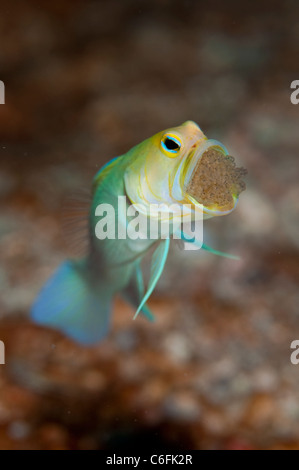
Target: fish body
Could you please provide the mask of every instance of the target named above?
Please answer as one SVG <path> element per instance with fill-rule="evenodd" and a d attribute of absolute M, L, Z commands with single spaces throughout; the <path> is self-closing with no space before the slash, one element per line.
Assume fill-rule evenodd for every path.
<path fill-rule="evenodd" d="M 140 312 L 152 321 L 153 317 L 146 303 L 163 271 L 169 249 L 170 239 L 176 235 L 186 241 L 191 241 L 182 229 L 182 219 L 187 213 L 191 221 L 230 213 L 236 206 L 240 192 L 244 189 L 242 178 L 245 172 L 235 166 L 234 162 L 223 145 L 216 141 L 208 139 L 194 122 L 188 121 L 180 126 L 160 132 L 136 146 L 125 154 L 114 159 L 103 167 L 94 178 L 92 200 L 89 215 L 89 253 L 83 259 L 64 262 L 44 287 L 33 305 L 31 315 L 35 322 L 61 330 L 81 344 L 93 344 L 101 340 L 108 332 L 114 294 L 121 293 L 136 309 L 135 318 Z M 160 222 L 171 219 L 165 236 L 163 223 L 159 227 L 158 236 L 151 238 L 150 223 L 146 223 L 145 229 L 139 238 L 127 236 L 131 219 L 125 216 L 132 208 L 146 222 L 156 219 Z M 145 290 L 140 262 L 152 247 L 153 251 L 150 278 Z M 114 236 L 103 236 L 103 221 L 110 224 Z M 154 206 L 163 210 L 150 212 Z M 213 250 L 203 244 L 204 249 Z M 214 182 L 213 173 L 217 176 Z"/>

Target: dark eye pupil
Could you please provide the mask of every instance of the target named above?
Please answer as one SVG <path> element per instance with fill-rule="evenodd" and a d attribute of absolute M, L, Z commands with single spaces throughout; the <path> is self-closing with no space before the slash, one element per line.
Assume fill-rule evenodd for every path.
<path fill-rule="evenodd" d="M 164 142 L 165 147 L 169 150 L 178 150 L 180 147 L 177 142 L 176 142 L 173 140 L 169 138 L 166 138 Z"/>

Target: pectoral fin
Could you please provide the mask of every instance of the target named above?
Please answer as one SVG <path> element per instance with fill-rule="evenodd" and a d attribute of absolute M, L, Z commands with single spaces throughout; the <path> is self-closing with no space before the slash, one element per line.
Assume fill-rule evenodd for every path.
<path fill-rule="evenodd" d="M 215 250 L 207 245 L 206 244 L 202 244 L 202 249 L 203 249 L 216 255 L 224 257 L 235 260 L 240 260 L 240 257 L 239 257 L 235 255 L 230 254 L 216 250 Z"/>
<path fill-rule="evenodd" d="M 148 285 L 147 290 L 141 301 L 137 310 L 133 318 L 136 319 L 139 313 L 143 308 L 146 302 L 152 293 L 163 271 L 166 261 L 169 249 L 170 242 L 169 238 L 161 241 L 152 256 L 151 269 L 150 279 Z"/>
<path fill-rule="evenodd" d="M 195 245 L 204 250 L 214 254 L 220 256 L 231 259 L 237 260 L 241 259 L 238 256 L 227 253 L 217 250 L 216 250 L 200 241 L 199 241 L 198 245 L 196 238 L 190 239 L 190 234 L 185 234 L 182 230 L 181 232 L 181 238 L 184 242 L 189 243 L 195 244 Z"/>

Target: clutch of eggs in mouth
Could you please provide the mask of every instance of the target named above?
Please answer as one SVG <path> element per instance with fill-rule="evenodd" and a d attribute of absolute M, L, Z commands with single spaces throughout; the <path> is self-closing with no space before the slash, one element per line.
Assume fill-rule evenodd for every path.
<path fill-rule="evenodd" d="M 228 211 L 234 208 L 235 203 L 235 199 L 239 197 L 240 193 L 247 188 L 243 179 L 247 172 L 245 168 L 241 167 L 237 167 L 234 157 L 229 155 L 225 155 L 217 149 L 212 147 L 204 152 L 194 169 L 188 184 L 185 189 L 187 193 L 195 199 L 199 203 L 209 209 L 216 209 L 222 211 Z"/>

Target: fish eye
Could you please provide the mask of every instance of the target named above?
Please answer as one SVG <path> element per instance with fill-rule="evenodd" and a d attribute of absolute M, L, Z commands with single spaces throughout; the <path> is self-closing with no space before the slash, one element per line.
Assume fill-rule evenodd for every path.
<path fill-rule="evenodd" d="M 181 144 L 180 140 L 176 137 L 167 134 L 167 135 L 164 136 L 161 141 L 161 145 L 163 150 L 168 153 L 177 154 L 181 148 Z"/>

